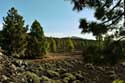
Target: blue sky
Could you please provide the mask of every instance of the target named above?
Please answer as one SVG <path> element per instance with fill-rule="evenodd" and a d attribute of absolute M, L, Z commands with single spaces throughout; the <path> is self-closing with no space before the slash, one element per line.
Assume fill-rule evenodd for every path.
<path fill-rule="evenodd" d="M 36 19 L 40 22 L 42 26 L 45 33 L 45 35 L 50 36 L 58 37 L 73 36 L 77 36 L 89 39 L 94 39 L 94 37 L 90 34 L 86 34 L 84 35 L 80 33 L 81 31 L 78 27 L 79 23 L 79 19 L 82 18 L 86 18 L 90 21 L 95 20 L 93 15 L 94 11 L 95 10 L 89 9 L 85 9 L 81 12 L 73 11 L 72 10 L 73 5 L 68 1 L 60 0 L 0 0 L 0 28 L 2 25 L 3 20 L 3 16 L 4 16 L 8 15 L 6 14 L 9 8 L 14 7 L 18 10 L 19 14 L 20 14 L 24 17 L 25 23 L 31 26 L 32 22 Z"/>

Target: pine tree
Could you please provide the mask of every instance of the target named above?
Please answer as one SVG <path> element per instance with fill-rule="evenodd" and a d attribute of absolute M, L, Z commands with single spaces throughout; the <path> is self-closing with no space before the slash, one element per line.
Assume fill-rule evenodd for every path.
<path fill-rule="evenodd" d="M 68 38 L 67 43 L 66 41 L 66 46 L 68 51 L 72 52 L 74 48 L 74 45 L 71 39 L 72 38 Z"/>
<path fill-rule="evenodd" d="M 57 48 L 56 41 L 52 38 L 51 37 L 50 44 L 50 51 L 52 52 L 56 52 Z"/>
<path fill-rule="evenodd" d="M 27 45 L 28 49 L 27 52 L 28 50 L 28 56 L 31 58 L 36 58 L 37 57 L 46 55 L 47 51 L 46 47 L 47 49 L 46 45 L 47 47 L 46 42 L 44 35 L 43 29 L 39 22 L 36 20 L 32 23 L 31 27 L 28 39 L 28 47 Z"/>
<path fill-rule="evenodd" d="M 7 55 L 10 55 L 18 57 L 23 56 L 25 56 L 25 50 L 26 50 L 25 48 L 27 44 L 26 39 L 27 34 L 26 36 L 27 29 L 28 28 L 24 27 L 24 23 L 23 16 L 19 15 L 18 12 L 15 8 L 11 8 L 7 13 L 7 16 L 2 19 L 4 20 L 2 33 L 4 40 L 3 39 L 3 44 L 4 44 L 2 48 L 6 51 Z"/>

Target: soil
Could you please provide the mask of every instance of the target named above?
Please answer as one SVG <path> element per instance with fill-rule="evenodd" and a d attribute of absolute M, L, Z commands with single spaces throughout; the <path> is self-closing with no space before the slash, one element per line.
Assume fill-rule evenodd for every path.
<path fill-rule="evenodd" d="M 58 61 L 62 60 L 60 61 L 67 59 L 72 59 L 70 60 L 77 59 L 82 59 L 82 52 L 80 51 L 74 51 L 76 52 L 72 52 L 68 53 L 70 52 L 64 53 L 48 53 L 47 56 L 48 57 L 36 59 L 28 60 L 26 61 L 37 62 L 35 63 L 39 62 L 43 62 L 54 61 Z"/>

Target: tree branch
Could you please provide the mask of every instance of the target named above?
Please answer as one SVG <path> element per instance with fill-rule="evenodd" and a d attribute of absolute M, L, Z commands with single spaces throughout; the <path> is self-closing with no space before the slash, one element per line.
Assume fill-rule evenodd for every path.
<path fill-rule="evenodd" d="M 113 24 L 122 17 L 123 14 L 124 16 L 124 12 L 122 13 L 118 16 L 112 19 L 106 21 L 101 24 L 103 24 L 110 21 L 114 19 L 114 20 L 111 24 L 107 25 L 107 27 L 112 25 Z"/>
<path fill-rule="evenodd" d="M 115 6 L 108 12 L 105 14 L 107 14 L 113 11 L 114 9 L 115 8 L 119 5 L 122 0 L 119 0 Z M 108 20 L 103 22 L 102 24 L 104 24 L 118 17 L 113 17 L 115 18 L 109 19 Z"/>
<path fill-rule="evenodd" d="M 115 8 L 119 5 L 122 0 L 119 0 L 117 3 L 108 13 L 113 11 L 114 9 Z"/>
<path fill-rule="evenodd" d="M 124 36 L 117 41 L 120 41 L 125 38 L 125 36 Z"/>

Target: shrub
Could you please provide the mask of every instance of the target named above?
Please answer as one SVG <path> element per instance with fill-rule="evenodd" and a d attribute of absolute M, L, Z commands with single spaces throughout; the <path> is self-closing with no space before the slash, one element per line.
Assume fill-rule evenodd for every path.
<path fill-rule="evenodd" d="M 50 81 L 50 77 L 49 79 L 47 76 L 43 76 L 42 75 L 41 80 L 43 83 L 46 81 Z"/>
<path fill-rule="evenodd" d="M 45 76 L 42 76 L 41 79 L 41 83 L 62 83 L 58 80 L 53 80 Z"/>
<path fill-rule="evenodd" d="M 102 49 L 100 49 L 96 46 L 94 45 L 90 45 L 92 46 L 88 46 L 88 47 L 83 49 L 83 57 L 85 62 L 88 62 L 96 64 L 100 63 L 102 59 L 101 58 L 102 53 L 101 55 Z"/>
<path fill-rule="evenodd" d="M 103 49 L 104 57 L 106 63 L 115 64 L 120 61 L 120 60 L 122 56 L 122 49 L 120 43 L 116 41 L 114 41 L 109 44 L 110 45 L 105 46 L 104 51 Z"/>
<path fill-rule="evenodd" d="M 59 73 L 55 71 L 51 70 L 47 70 L 47 73 L 49 77 L 59 77 Z"/>
<path fill-rule="evenodd" d="M 125 83 L 125 81 L 123 80 L 117 80 L 119 79 L 115 80 L 111 83 Z"/>
<path fill-rule="evenodd" d="M 64 73 L 66 74 L 63 74 L 64 79 L 70 81 L 72 81 L 76 79 L 76 78 L 73 74 L 69 73 Z"/>
<path fill-rule="evenodd" d="M 82 83 L 78 80 L 76 80 L 71 83 Z"/>
<path fill-rule="evenodd" d="M 80 73 L 75 73 L 76 78 L 79 80 L 83 80 L 84 79 L 82 74 Z"/>
<path fill-rule="evenodd" d="M 32 83 L 30 82 L 35 83 L 40 83 L 40 79 L 39 76 L 38 76 L 34 73 L 28 71 L 23 74 L 27 77 L 28 83 Z"/>

